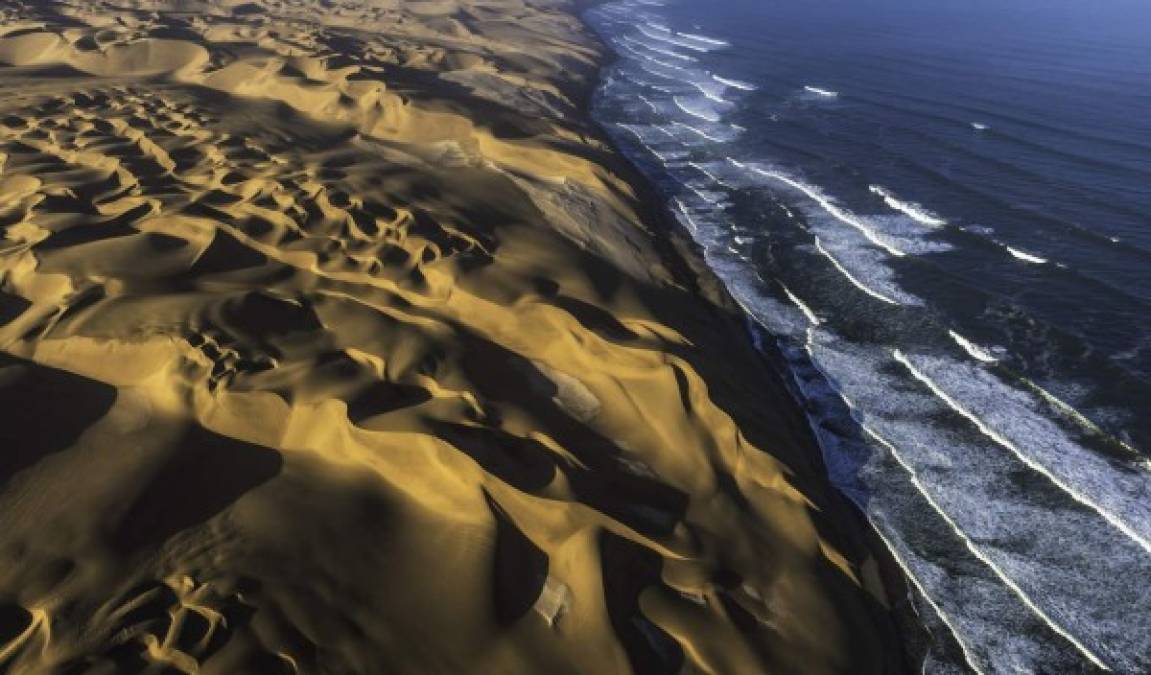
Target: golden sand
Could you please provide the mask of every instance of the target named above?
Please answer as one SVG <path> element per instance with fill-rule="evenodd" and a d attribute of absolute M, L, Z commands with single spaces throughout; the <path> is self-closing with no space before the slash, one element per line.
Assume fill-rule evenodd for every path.
<path fill-rule="evenodd" d="M 259 0 L 8 1 L 0 5 L 0 621 L 0 671 L 15 673 L 866 673 L 900 668 L 883 592 L 856 519 L 828 485 L 797 410 L 742 332 L 738 317 L 680 235 L 663 225 L 634 176 L 579 112 L 602 55 L 565 3 L 545 0 Z"/>

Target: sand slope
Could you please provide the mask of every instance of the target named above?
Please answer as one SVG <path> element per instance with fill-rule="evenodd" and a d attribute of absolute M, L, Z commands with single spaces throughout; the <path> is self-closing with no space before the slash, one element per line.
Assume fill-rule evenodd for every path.
<path fill-rule="evenodd" d="M 367 2 L 337 0 L 16 2 L 0 7 L 0 643 L 0 671 L 19 673 L 855 673 L 899 670 L 882 589 L 853 517 L 827 486 L 798 416 L 706 276 L 699 277 L 649 212 L 630 173 L 578 113 L 600 54 L 565 5 L 538 0 Z"/>

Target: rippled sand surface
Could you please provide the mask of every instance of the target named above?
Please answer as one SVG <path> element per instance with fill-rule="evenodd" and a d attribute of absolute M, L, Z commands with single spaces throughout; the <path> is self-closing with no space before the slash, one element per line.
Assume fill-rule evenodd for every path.
<path fill-rule="evenodd" d="M 567 5 L 539 0 L 372 2 L 333 0 L 55 2 L 16 0 L 0 7 L 0 662 L 0 670 L 15 673 L 752 673 L 891 672 L 900 666 L 883 586 L 858 520 L 828 486 L 801 417 L 742 331 L 741 320 L 680 235 L 665 227 L 641 185 L 580 112 L 602 55 Z"/>

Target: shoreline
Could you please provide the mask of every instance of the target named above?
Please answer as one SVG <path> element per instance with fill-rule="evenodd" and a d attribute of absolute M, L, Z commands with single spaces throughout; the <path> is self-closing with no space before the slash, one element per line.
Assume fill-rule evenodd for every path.
<path fill-rule="evenodd" d="M 810 428 L 811 421 L 802 410 L 802 403 L 784 380 L 789 376 L 788 365 L 778 350 L 774 336 L 757 322 L 728 290 L 726 284 L 708 265 L 702 248 L 667 209 L 665 199 L 658 189 L 628 157 L 626 153 L 592 114 L 592 99 L 603 75 L 619 57 L 603 40 L 583 16 L 598 6 L 609 4 L 613 0 L 569 0 L 574 14 L 596 41 L 603 55 L 593 85 L 581 104 L 581 110 L 629 167 L 643 195 L 640 200 L 651 208 L 645 217 L 667 235 L 671 247 L 659 246 L 666 256 L 679 258 L 693 283 L 693 292 L 715 306 L 715 310 L 730 323 L 729 329 L 752 340 L 751 331 L 761 331 L 766 344 L 753 347 L 767 365 L 775 386 L 773 396 L 781 396 L 790 403 L 802 423 L 804 442 L 823 468 L 822 450 Z M 892 609 L 903 651 L 909 663 L 923 662 L 933 638 L 918 617 L 918 610 L 909 603 L 914 593 L 901 566 L 865 513 L 849 499 L 833 487 L 842 507 L 859 528 L 865 541 L 865 547 L 877 557 L 879 574 Z M 656 237 L 653 241 L 657 246 L 663 242 Z"/>
<path fill-rule="evenodd" d="M 829 481 L 806 421 L 768 357 L 754 348 L 738 306 L 643 176 L 590 115 L 590 102 L 607 54 L 572 6 L 432 0 L 381 8 L 337 0 L 322 14 L 308 4 L 132 1 L 115 20 L 86 4 L 17 2 L 0 10 L 1 151 L 8 241 L 0 266 L 0 415 L 19 453 L 0 473 L 0 551 L 15 572 L 0 577 L 0 665 L 34 673 L 82 663 L 134 673 L 129 664 L 169 662 L 189 672 L 314 671 L 369 672 L 760 672 L 901 672 L 907 668 L 865 526 Z"/>

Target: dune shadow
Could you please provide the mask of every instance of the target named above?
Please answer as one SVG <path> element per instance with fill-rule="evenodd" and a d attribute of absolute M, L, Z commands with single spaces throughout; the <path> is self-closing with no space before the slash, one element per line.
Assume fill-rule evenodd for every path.
<path fill-rule="evenodd" d="M 0 353 L 0 468 L 0 485 L 4 484 L 16 473 L 33 465 L 45 456 L 64 450 L 73 445 L 83 432 L 107 413 L 116 399 L 115 387 L 73 374 Z"/>
<path fill-rule="evenodd" d="M 635 673 L 672 675 L 680 672 L 684 662 L 684 651 L 673 638 L 653 622 L 644 616 L 639 606 L 639 596 L 646 587 L 661 585 L 662 558 L 655 552 L 604 530 L 599 538 L 605 602 L 611 625 L 626 653 Z"/>
<path fill-rule="evenodd" d="M 513 623 L 529 611 L 539 597 L 548 576 L 549 556 L 533 543 L 516 525 L 509 515 L 485 490 L 484 494 L 486 502 L 496 521 L 496 538 L 493 565 L 493 599 L 496 618 L 501 624 L 508 625 Z"/>
<path fill-rule="evenodd" d="M 32 623 L 34 618 L 30 612 L 20 605 L 0 601 L 0 653 L 10 643 L 24 633 Z"/>
<path fill-rule="evenodd" d="M 116 525 L 110 536 L 112 543 L 120 550 L 127 552 L 146 546 L 159 544 L 181 531 L 203 523 L 226 509 L 247 493 L 279 474 L 283 463 L 281 454 L 273 449 L 220 435 L 194 424 L 185 434 L 168 457 L 162 463 Z"/>
<path fill-rule="evenodd" d="M 33 304 L 22 297 L 5 292 L 0 289 L 0 327 L 12 322 L 21 315 Z"/>
<path fill-rule="evenodd" d="M 495 428 L 475 427 L 433 420 L 429 422 L 434 434 L 469 456 L 486 471 L 509 485 L 528 493 L 535 493 L 550 484 L 555 475 L 556 465 L 553 454 L 548 448 L 533 440 L 521 438 Z"/>
<path fill-rule="evenodd" d="M 470 336 L 463 337 L 469 356 L 462 361 L 464 370 L 488 400 L 511 401 L 527 409 L 550 435 L 577 458 L 582 466 L 560 463 L 579 501 L 642 533 L 652 536 L 666 536 L 686 514 L 689 499 L 686 493 L 656 479 L 629 471 L 621 460 L 626 456 L 623 450 L 610 439 L 564 412 L 554 400 L 558 390 L 530 361 L 515 353 L 487 340 Z"/>

